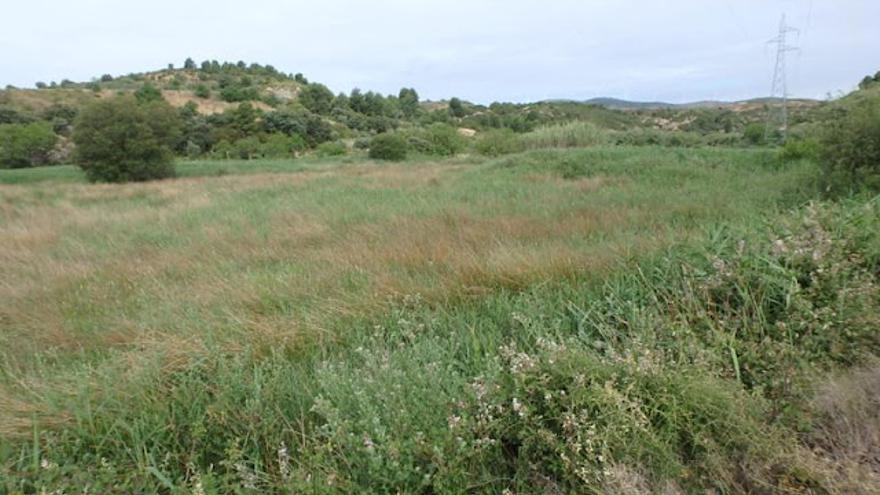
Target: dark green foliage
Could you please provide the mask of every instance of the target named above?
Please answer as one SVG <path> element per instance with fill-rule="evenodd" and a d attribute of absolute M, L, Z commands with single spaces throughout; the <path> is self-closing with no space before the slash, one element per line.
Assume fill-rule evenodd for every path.
<path fill-rule="evenodd" d="M 292 112 L 288 111 L 275 111 L 267 114 L 263 120 L 264 131 L 271 133 L 279 132 L 289 135 L 297 135 L 303 138 L 313 147 L 321 143 L 332 140 L 334 135 L 332 127 L 320 116 L 307 111 Z"/>
<path fill-rule="evenodd" d="M 452 97 L 449 102 L 449 112 L 453 117 L 460 118 L 464 117 L 466 115 L 466 111 L 462 102 L 458 97 Z"/>
<path fill-rule="evenodd" d="M 764 143 L 765 131 L 765 125 L 754 121 L 746 126 L 743 132 L 743 136 L 747 143 L 754 145 L 759 145 Z"/>
<path fill-rule="evenodd" d="M 10 124 L 25 123 L 31 120 L 14 109 L 8 108 L 0 107 L 0 124 Z"/>
<path fill-rule="evenodd" d="M 144 83 L 139 89 L 134 92 L 134 96 L 139 103 L 145 103 L 158 101 L 163 99 L 162 94 L 156 87 L 149 83 Z"/>
<path fill-rule="evenodd" d="M 180 141 L 180 118 L 177 111 L 161 100 L 141 102 L 131 97 L 121 96 L 97 102 L 84 109 L 77 118 L 73 138 L 76 145 L 76 161 L 85 172 L 89 180 L 111 182 L 142 181 L 174 176 L 173 151 Z"/>
<path fill-rule="evenodd" d="M 837 109 L 833 118 L 827 122 L 821 136 L 821 146 L 820 161 L 822 168 L 822 185 L 827 191 L 835 193 L 864 190 L 880 191 L 880 99 L 867 99 L 849 107 Z"/>
<path fill-rule="evenodd" d="M 334 96 L 332 92 L 324 85 L 316 83 L 312 83 L 304 87 L 299 94 L 299 100 L 302 105 L 312 112 L 319 114 L 328 114 L 332 107 Z"/>
<path fill-rule="evenodd" d="M 35 83 L 35 87 L 38 89 L 45 89 L 48 87 L 46 83 L 41 81 L 39 81 Z"/>
<path fill-rule="evenodd" d="M 370 141 L 369 158 L 376 159 L 394 161 L 400 161 L 406 159 L 408 148 L 408 144 L 404 137 L 395 133 L 384 133 L 376 136 Z"/>
<path fill-rule="evenodd" d="M 184 63 L 184 64 L 183 68 L 187 70 L 194 70 L 196 69 L 196 65 L 195 61 L 191 58 L 187 58 Z"/>
<path fill-rule="evenodd" d="M 243 137 L 255 134 L 259 129 L 259 125 L 257 121 L 260 112 L 254 108 L 252 104 L 246 102 L 238 105 L 236 109 L 232 111 L 232 120 L 231 125 L 240 136 Z"/>
<path fill-rule="evenodd" d="M 399 107 L 401 111 L 406 117 L 411 118 L 417 114 L 419 110 L 419 96 L 415 89 L 411 88 L 402 88 L 399 92 L 398 98 L 399 102 Z"/>
<path fill-rule="evenodd" d="M 50 124 L 43 122 L 26 124 L 0 124 L 0 167 L 7 168 L 19 168 L 44 164 L 49 161 L 49 154 L 57 141 L 57 137 Z"/>
<path fill-rule="evenodd" d="M 257 88 L 252 86 L 253 83 L 251 79 L 247 77 L 235 78 L 231 76 L 225 76 L 219 79 L 220 96 L 224 101 L 231 102 L 239 102 L 259 99 L 259 94 Z"/>
<path fill-rule="evenodd" d="M 59 104 L 54 104 L 44 111 L 41 116 L 43 120 L 50 122 L 56 134 L 63 135 L 68 134 L 78 113 L 77 109 L 70 106 Z"/>
<path fill-rule="evenodd" d="M 105 74 L 101 76 L 100 81 L 103 82 L 110 82 L 114 79 L 112 75 L 108 74 Z"/>

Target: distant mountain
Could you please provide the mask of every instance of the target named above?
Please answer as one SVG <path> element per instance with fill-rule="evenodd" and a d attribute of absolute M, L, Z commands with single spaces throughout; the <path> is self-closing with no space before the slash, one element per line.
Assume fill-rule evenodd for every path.
<path fill-rule="evenodd" d="M 684 103 L 671 103 L 655 101 L 649 102 L 632 101 L 608 97 L 597 97 L 582 102 L 582 103 L 600 106 L 611 109 L 622 110 L 672 109 L 705 108 L 730 107 L 738 107 L 760 105 L 779 101 L 779 98 L 769 98 L 767 97 L 736 101 L 724 101 L 708 100 Z M 793 102 L 810 103 L 816 102 L 815 100 L 803 99 L 792 99 Z"/>

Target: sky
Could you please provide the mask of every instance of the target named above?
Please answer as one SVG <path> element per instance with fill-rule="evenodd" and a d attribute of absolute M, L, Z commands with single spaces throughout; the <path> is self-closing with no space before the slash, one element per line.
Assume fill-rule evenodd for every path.
<path fill-rule="evenodd" d="M 87 81 L 106 73 L 117 75 L 182 65 L 184 59 L 259 62 L 289 73 L 300 72 L 338 92 L 358 88 L 396 94 L 400 87 L 415 87 L 423 99 L 442 99 L 455 96 L 479 103 L 613 97 L 644 101 L 736 100 L 769 95 L 776 51 L 767 41 L 776 36 L 782 14 L 799 32 L 789 40 L 801 50 L 788 53 L 788 86 L 792 96 L 822 98 L 852 90 L 861 78 L 880 69 L 880 0 L 392 0 L 353 1 L 315 0 L 156 0 L 133 2 L 129 0 L 2 0 L 0 40 L 0 86 L 32 87 L 36 81 Z"/>

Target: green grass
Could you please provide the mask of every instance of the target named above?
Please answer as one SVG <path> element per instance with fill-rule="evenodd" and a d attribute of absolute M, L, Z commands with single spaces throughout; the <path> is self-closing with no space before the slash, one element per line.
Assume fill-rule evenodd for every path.
<path fill-rule="evenodd" d="M 178 493 L 447 493 L 622 492 L 626 486 L 659 491 L 665 486 L 689 493 L 747 491 L 759 486 L 775 490 L 843 487 L 798 439 L 810 423 L 808 400 L 814 380 L 865 362 L 877 351 L 878 204 L 873 200 L 799 208 L 811 195 L 812 164 L 780 164 L 769 151 L 603 147 L 584 150 L 539 150 L 491 161 L 452 160 L 396 164 L 313 162 L 199 162 L 181 165 L 181 180 L 118 186 L 26 181 L 1 186 L 0 323 L 0 350 L 0 486 L 13 493 L 89 486 L 98 491 Z"/>
<path fill-rule="evenodd" d="M 225 160 L 181 160 L 176 165 L 177 177 L 202 177 L 264 173 L 291 173 L 326 166 L 337 166 L 341 163 L 356 163 L 359 157 L 353 156 L 340 160 L 337 156 L 333 160 L 325 158 L 313 157 L 301 159 Z M 87 182 L 83 173 L 79 168 L 73 165 L 61 165 L 14 169 L 0 169 L 0 184 L 30 184 L 42 182 L 81 183 Z"/>

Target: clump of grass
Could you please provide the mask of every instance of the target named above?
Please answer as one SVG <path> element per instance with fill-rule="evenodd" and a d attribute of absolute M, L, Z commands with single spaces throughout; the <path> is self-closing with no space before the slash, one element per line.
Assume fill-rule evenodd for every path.
<path fill-rule="evenodd" d="M 596 146 L 609 143 L 606 132 L 590 122 L 575 121 L 563 124 L 541 127 L 529 133 L 521 135 L 519 139 L 525 149 L 560 148 L 587 147 Z"/>

